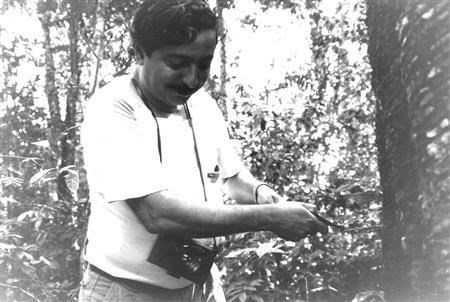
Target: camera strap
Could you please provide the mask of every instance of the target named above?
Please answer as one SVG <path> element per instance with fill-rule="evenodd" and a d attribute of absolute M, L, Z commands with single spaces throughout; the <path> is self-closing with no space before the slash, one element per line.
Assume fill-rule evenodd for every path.
<path fill-rule="evenodd" d="M 208 201 L 205 184 L 203 174 L 200 158 L 197 143 L 193 124 L 192 119 L 187 103 L 184 103 L 183 105 L 187 119 L 188 119 L 189 125 L 191 129 L 193 140 L 194 146 L 194 150 L 196 157 L 197 164 L 201 180 L 203 191 L 204 199 L 206 203 Z M 214 249 L 216 250 L 218 249 L 216 239 L 217 238 L 213 237 L 214 245 Z"/>
<path fill-rule="evenodd" d="M 205 184 L 203 174 L 199 153 L 194 129 L 192 119 L 187 103 L 184 103 L 183 106 L 185 113 L 187 119 L 192 133 L 194 148 L 194 153 L 195 151 L 197 165 L 199 172 L 202 185 L 204 199 L 207 203 L 207 197 Z M 138 94 L 143 101 L 146 106 L 150 111 L 155 121 L 157 130 L 157 139 L 158 149 L 160 161 L 162 163 L 161 138 L 160 133 L 160 129 L 158 121 L 155 113 L 148 100 L 143 93 L 135 78 L 132 78 L 131 80 Z M 218 249 L 216 239 L 217 238 L 213 237 L 214 245 L 214 249 L 216 250 Z"/>
<path fill-rule="evenodd" d="M 138 84 L 136 79 L 133 77 L 131 80 L 137 92 L 137 93 L 144 103 L 145 105 L 150 111 L 155 121 L 157 130 L 157 141 L 159 156 L 161 164 L 162 162 L 161 141 L 161 140 L 159 124 L 155 113 L 148 100 L 143 93 L 143 92 Z"/>

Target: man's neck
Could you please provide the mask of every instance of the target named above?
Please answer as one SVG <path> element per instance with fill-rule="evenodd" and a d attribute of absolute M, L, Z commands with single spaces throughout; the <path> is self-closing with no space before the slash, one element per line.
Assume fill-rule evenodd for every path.
<path fill-rule="evenodd" d="M 139 77 L 135 74 L 135 77 L 133 78 L 133 82 L 138 94 L 146 105 L 146 106 L 151 108 L 155 115 L 159 117 L 168 117 L 169 115 L 176 114 L 181 114 L 182 110 L 176 106 L 172 106 L 165 104 L 162 102 L 154 98 L 150 97 L 147 96 L 143 90 L 140 85 Z"/>
<path fill-rule="evenodd" d="M 166 116 L 179 113 L 180 109 L 176 106 L 170 106 L 154 98 L 148 97 L 144 95 L 143 94 L 142 98 L 146 105 L 152 108 L 157 116 L 166 117 Z"/>

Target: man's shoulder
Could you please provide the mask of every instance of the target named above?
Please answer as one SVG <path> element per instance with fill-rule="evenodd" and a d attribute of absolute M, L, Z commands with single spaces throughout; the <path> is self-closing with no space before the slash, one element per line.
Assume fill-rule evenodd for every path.
<path fill-rule="evenodd" d="M 130 74 L 125 74 L 114 78 L 107 84 L 97 90 L 95 93 L 87 102 L 84 110 L 85 120 L 92 120 L 96 121 L 100 117 L 104 120 L 116 121 L 118 117 L 129 119 L 135 119 L 136 110 L 140 110 L 139 98 L 133 89 L 133 85 L 131 81 L 132 77 Z"/>
<path fill-rule="evenodd" d="M 134 111 L 137 106 L 139 99 L 133 89 L 133 86 L 131 81 L 132 75 L 128 73 L 123 75 L 115 77 L 108 83 L 97 90 L 91 98 L 87 101 L 86 108 L 87 111 L 95 112 L 99 111 L 105 114 L 119 110 L 120 111 L 124 111 L 130 113 Z"/>
<path fill-rule="evenodd" d="M 98 101 L 110 99 L 108 100 L 111 101 L 111 98 L 116 99 L 120 99 L 129 96 L 131 91 L 130 87 L 131 81 L 131 76 L 128 72 L 119 76 L 114 77 L 106 84 L 97 90 L 91 98 L 92 99 Z"/>

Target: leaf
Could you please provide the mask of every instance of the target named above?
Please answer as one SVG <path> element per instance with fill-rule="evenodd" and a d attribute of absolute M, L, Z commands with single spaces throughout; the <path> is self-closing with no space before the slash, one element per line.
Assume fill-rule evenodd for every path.
<path fill-rule="evenodd" d="M 76 173 L 76 166 L 74 165 L 70 165 L 66 166 L 60 169 L 59 171 L 60 175 L 62 172 L 68 171 L 69 173 L 75 171 Z"/>
<path fill-rule="evenodd" d="M 37 219 L 34 225 L 34 229 L 37 231 L 39 231 L 40 227 L 41 226 L 43 222 L 43 218 L 41 217 Z"/>
<path fill-rule="evenodd" d="M 6 280 L 6 281 L 7 284 L 11 284 L 16 283 L 21 281 L 20 279 L 16 278 L 10 278 Z"/>
<path fill-rule="evenodd" d="M 250 286 L 257 287 L 262 285 L 263 284 L 263 280 L 259 279 L 254 279 L 256 280 L 252 280 L 250 283 Z"/>
<path fill-rule="evenodd" d="M 25 259 L 31 262 L 32 262 L 36 261 L 34 257 L 29 253 L 22 251 L 18 251 L 17 256 L 21 259 Z"/>
<path fill-rule="evenodd" d="M 21 176 L 24 174 L 21 172 L 16 170 L 12 167 L 8 167 L 7 170 L 13 174 L 15 174 L 19 176 Z"/>
<path fill-rule="evenodd" d="M 36 212 L 37 211 L 31 210 L 27 211 L 26 211 L 22 213 L 17 217 L 17 221 L 20 221 L 18 222 L 25 220 L 26 218 L 30 218 L 34 216 Z"/>
<path fill-rule="evenodd" d="M 48 140 L 44 140 L 42 141 L 32 142 L 31 144 L 41 147 L 48 148 L 50 148 L 50 144 Z"/>
<path fill-rule="evenodd" d="M 79 179 L 79 175 L 77 171 L 69 169 L 66 169 L 67 172 L 64 176 L 64 178 L 66 185 L 75 201 L 79 200 L 78 199 L 77 191 L 79 187 L 80 180 Z M 63 171 L 63 169 L 60 170 Z"/>
<path fill-rule="evenodd" d="M 49 260 L 46 258 L 42 256 L 39 259 L 40 261 L 44 263 L 52 269 L 54 270 L 58 270 L 60 267 L 59 263 L 55 260 Z"/>
<path fill-rule="evenodd" d="M 51 173 L 51 172 L 56 170 L 55 168 L 52 168 L 48 169 L 42 170 L 38 172 L 31 177 L 29 181 L 29 184 L 32 185 L 36 183 L 38 181 Z"/>
<path fill-rule="evenodd" d="M 8 233 L 7 238 L 13 238 L 22 239 L 25 238 L 21 235 L 17 234 L 9 234 Z"/>
<path fill-rule="evenodd" d="M 9 176 L 4 176 L 0 178 L 0 184 L 1 184 L 6 187 L 10 186 L 14 186 L 19 187 L 23 184 L 23 179 L 21 178 Z"/>
<path fill-rule="evenodd" d="M 268 253 L 283 253 L 285 252 L 279 249 L 280 248 L 275 248 L 274 246 L 276 243 L 276 241 L 271 241 L 269 242 L 268 242 L 260 244 L 259 245 L 257 249 L 255 249 L 256 255 L 257 253 L 258 257 L 261 257 Z"/>
<path fill-rule="evenodd" d="M 361 192 L 350 194 L 347 195 L 348 198 L 354 202 L 359 203 L 365 204 L 374 201 L 380 201 L 381 195 L 376 192 L 370 191 L 366 192 Z"/>
<path fill-rule="evenodd" d="M 385 301 L 384 296 L 384 292 L 380 291 L 365 291 L 357 294 L 352 300 L 352 302 L 371 302 L 369 301 L 378 302 L 383 302 Z"/>
<path fill-rule="evenodd" d="M 0 242 L 0 250 L 4 250 L 9 252 L 10 250 L 15 249 L 18 247 L 16 246 L 15 245 L 6 243 Z"/>
<path fill-rule="evenodd" d="M 343 192 L 348 191 L 356 185 L 352 183 L 347 183 L 349 184 L 344 184 L 335 189 L 336 194 L 337 193 L 339 193 Z"/>
<path fill-rule="evenodd" d="M 236 258 L 240 255 L 246 253 L 248 253 L 255 250 L 255 248 L 244 248 L 246 249 L 241 249 L 235 250 L 231 252 L 226 255 L 225 254 L 225 258 Z"/>
<path fill-rule="evenodd" d="M 314 251 L 310 256 L 311 259 L 318 258 L 320 258 L 325 252 L 322 250 L 318 249 Z"/>
<path fill-rule="evenodd" d="M 21 266 L 20 264 L 20 270 L 27 275 L 33 279 L 39 279 L 38 275 L 37 274 L 36 268 L 32 266 L 30 266 L 26 264 L 22 264 Z"/>

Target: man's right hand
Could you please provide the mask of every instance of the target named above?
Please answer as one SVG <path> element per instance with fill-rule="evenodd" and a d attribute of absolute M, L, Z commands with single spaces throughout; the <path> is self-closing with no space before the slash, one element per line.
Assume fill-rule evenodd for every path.
<path fill-rule="evenodd" d="M 318 233 L 327 234 L 329 228 L 311 213 L 316 210 L 313 205 L 306 205 L 299 202 L 283 202 L 260 205 L 217 205 L 207 202 L 198 202 L 186 200 L 168 190 L 164 190 L 138 198 L 128 200 L 128 204 L 141 221 L 145 228 L 151 233 L 173 234 L 195 238 L 212 237 L 244 232 L 263 231 L 270 231 L 284 239 L 291 241 L 298 241 L 309 235 L 314 235 Z"/>
<path fill-rule="evenodd" d="M 298 241 L 309 235 L 314 235 L 318 233 L 325 235 L 328 233 L 328 226 L 317 219 L 302 203 L 296 202 L 285 202 L 276 204 L 276 209 L 274 214 L 277 216 L 276 221 L 273 221 L 273 225 L 270 230 L 283 239 L 291 241 Z"/>

